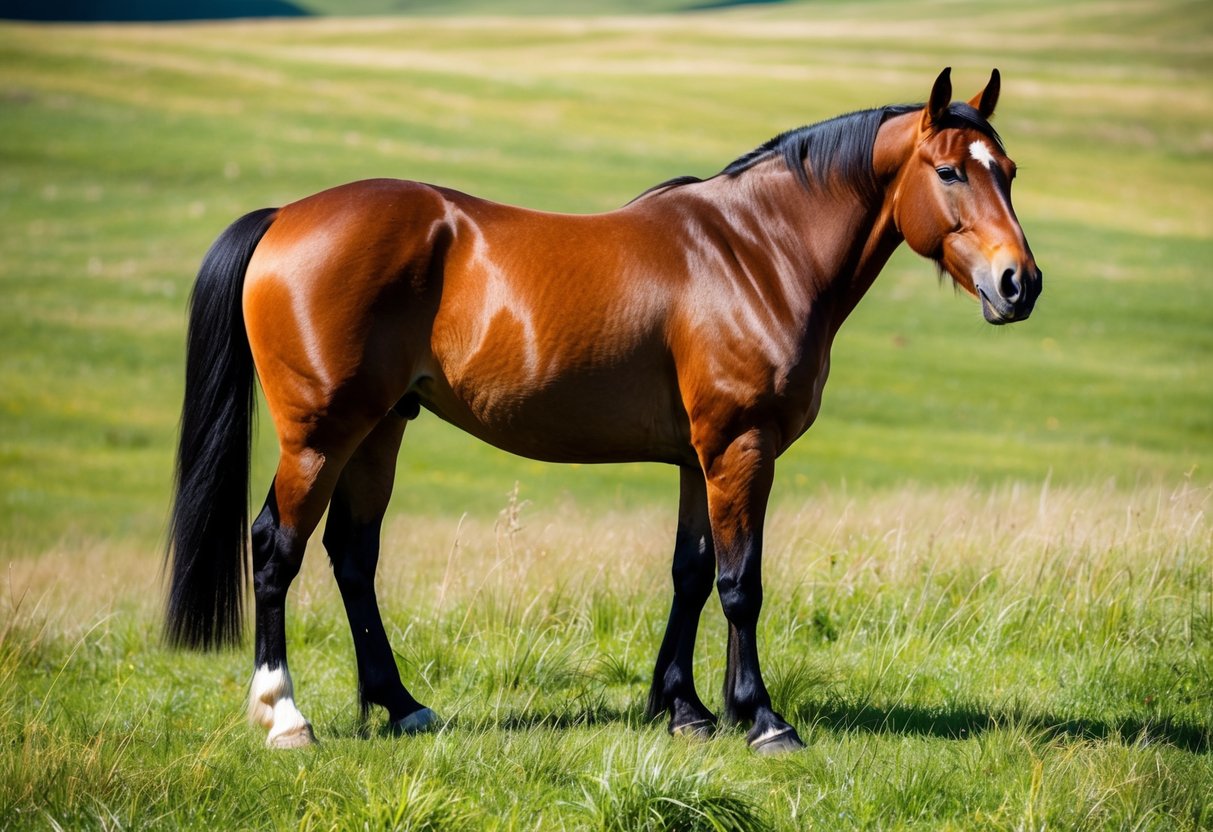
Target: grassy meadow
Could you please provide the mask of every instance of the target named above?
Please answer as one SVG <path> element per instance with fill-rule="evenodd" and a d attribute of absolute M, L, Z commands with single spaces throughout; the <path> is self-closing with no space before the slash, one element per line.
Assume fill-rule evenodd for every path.
<path fill-rule="evenodd" d="M 470 0 L 459 17 L 334 18 L 161 25 L 44 26 L 0 23 L 0 610 L 0 828 L 551 829 L 1213 829 L 1213 281 L 1213 5 L 1187 2 L 788 3 L 648 16 L 637 2 L 598 3 L 615 17 L 508 17 Z M 202 252 L 234 217 L 356 178 L 390 175 L 436 182 L 507 202 L 569 212 L 607 210 L 675 174 L 709 175 L 779 131 L 860 107 L 923 99 L 944 64 L 966 98 L 999 66 L 1005 81 L 996 123 L 1020 169 L 1015 204 L 1046 280 L 1031 321 L 995 330 L 912 254 L 898 254 L 839 336 L 820 422 L 781 460 L 769 523 L 762 653 L 775 704 L 798 723 L 809 749 L 781 760 L 755 759 L 733 729 L 705 745 L 673 741 L 642 716 L 648 676 L 666 618 L 677 474 L 664 466 L 552 466 L 506 456 L 424 416 L 406 434 L 378 586 L 405 683 L 450 722 L 435 736 L 396 740 L 356 721 L 352 646 L 322 548 L 316 546 L 292 595 L 288 634 L 299 702 L 323 742 L 311 751 L 270 755 L 242 719 L 250 651 L 204 656 L 168 652 L 158 644 L 159 570 L 181 388 L 185 301 Z M 714 599 L 705 610 L 696 673 L 705 702 L 719 709 L 725 626 Z M 252 486 L 258 501 L 274 465 L 275 445 L 263 419 Z"/>

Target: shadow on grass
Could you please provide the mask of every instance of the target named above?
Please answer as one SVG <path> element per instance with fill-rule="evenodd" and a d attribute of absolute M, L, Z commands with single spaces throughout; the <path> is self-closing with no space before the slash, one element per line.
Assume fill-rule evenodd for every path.
<path fill-rule="evenodd" d="M 565 707 L 547 708 L 526 708 L 482 719 L 464 720 L 456 716 L 448 723 L 453 727 L 490 728 L 503 731 L 527 731 L 537 729 L 551 729 L 558 730 L 617 724 L 636 727 L 646 724 L 647 720 L 639 708 L 619 708 L 597 700 Z"/>
<path fill-rule="evenodd" d="M 803 726 L 814 725 L 838 732 L 863 732 L 928 736 L 952 739 L 966 739 L 998 728 L 1017 727 L 1048 738 L 1099 741 L 1119 740 L 1164 743 L 1192 753 L 1207 754 L 1213 746 L 1213 732 L 1200 726 L 1167 718 L 1141 720 L 1132 718 L 1116 720 L 1064 719 L 1055 716 L 1012 711 L 993 712 L 964 706 L 942 710 L 899 706 L 880 708 L 868 705 L 847 706 L 836 703 L 810 702 L 794 710 L 795 721 Z M 619 709 L 599 701 L 580 706 L 554 709 L 525 709 L 487 720 L 451 720 L 451 727 L 493 728 L 505 731 L 521 731 L 543 728 L 558 730 L 616 723 L 635 728 L 649 725 L 650 721 L 640 706 Z"/>
<path fill-rule="evenodd" d="M 529 708 L 476 718 L 456 715 L 442 721 L 442 730 L 524 732 L 539 729 L 562 730 L 614 724 L 637 728 L 650 723 L 639 707 L 619 708 L 601 703 L 556 708 Z M 388 723 L 379 721 L 373 717 L 365 722 L 354 722 L 338 724 L 327 728 L 330 736 L 345 739 L 363 739 L 399 736 Z"/>
<path fill-rule="evenodd" d="M 786 713 L 795 725 L 812 726 L 839 733 L 867 732 L 872 733 L 926 736 L 962 740 L 999 728 L 1020 728 L 1047 738 L 1082 740 L 1164 743 L 1189 752 L 1207 755 L 1213 745 L 1213 730 L 1168 718 L 1105 720 L 1071 719 L 1013 711 L 992 712 L 963 706 L 940 710 L 898 706 L 884 709 L 869 705 L 845 705 L 834 702 L 808 702 Z M 448 730 L 492 730 L 519 732 L 539 729 L 562 730 L 615 724 L 635 729 L 654 724 L 664 725 L 664 717 L 650 721 L 640 703 L 623 709 L 598 701 L 553 708 L 531 707 L 479 718 L 455 716 L 444 723 Z M 337 736 L 387 736 L 393 733 L 386 724 L 377 729 L 365 725 L 337 731 Z"/>
<path fill-rule="evenodd" d="M 1018 727 L 1052 738 L 1104 741 L 1119 738 L 1131 742 L 1138 739 L 1165 743 L 1190 752 L 1208 754 L 1213 737 L 1207 728 L 1166 718 L 1141 720 L 1132 718 L 1116 720 L 1064 719 L 1053 716 L 1010 711 L 994 713 L 964 706 L 941 710 L 899 706 L 880 708 L 868 705 L 847 706 L 831 702 L 808 702 L 795 709 L 795 717 L 803 725 L 813 725 L 840 732 L 868 731 L 874 733 L 913 734 L 961 740 L 997 728 Z"/>

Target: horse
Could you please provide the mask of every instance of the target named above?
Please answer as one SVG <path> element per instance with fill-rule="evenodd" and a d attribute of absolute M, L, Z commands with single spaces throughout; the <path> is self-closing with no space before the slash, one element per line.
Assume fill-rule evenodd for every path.
<path fill-rule="evenodd" d="M 765 755 L 804 747 L 796 729 L 774 709 L 760 670 L 756 628 L 763 599 L 761 569 L 763 526 L 776 458 L 811 426 L 818 414 L 835 334 L 902 240 L 978 301 L 985 320 L 998 326 L 1029 317 L 1043 281 L 1012 206 L 1010 192 L 1016 169 L 990 122 L 1002 86 L 998 70 L 972 100 L 953 102 L 950 67 L 937 76 L 927 102 L 863 110 L 778 135 L 706 179 L 683 177 L 655 186 L 617 210 L 591 215 L 556 214 L 508 206 L 429 184 L 384 179 L 355 182 L 240 218 L 219 236 L 204 257 L 190 298 L 184 396 L 170 529 L 165 636 L 171 646 L 212 649 L 239 643 L 250 559 L 256 640 L 248 714 L 274 748 L 315 743 L 314 729 L 296 705 L 284 631 L 286 597 L 310 537 L 328 508 L 323 540 L 352 630 L 363 724 L 372 705 L 386 708 L 389 730 L 406 736 L 442 725 L 403 685 L 379 612 L 375 584 L 381 529 L 405 427 L 423 409 L 500 449 L 537 460 L 585 463 L 648 461 L 678 466 L 680 494 L 672 567 L 673 598 L 647 701 L 651 718 L 667 717 L 671 735 L 711 737 L 718 719 L 697 694 L 691 665 L 700 613 L 715 584 L 728 626 L 723 715 L 745 727 L 750 748 Z M 258 378 L 277 434 L 281 456 L 261 512 L 249 523 L 249 457 Z"/>

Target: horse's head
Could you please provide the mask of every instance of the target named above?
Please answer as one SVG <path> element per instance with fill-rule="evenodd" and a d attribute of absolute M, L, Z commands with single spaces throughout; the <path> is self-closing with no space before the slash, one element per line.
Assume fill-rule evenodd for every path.
<path fill-rule="evenodd" d="M 1000 77 L 995 69 L 986 88 L 967 103 L 953 103 L 949 68 L 938 76 L 928 101 L 916 122 L 914 147 L 898 173 L 894 186 L 893 219 L 912 250 L 935 261 L 967 292 L 980 300 L 985 319 L 994 325 L 1027 319 L 1041 290 L 1042 278 L 1012 206 L 1010 192 L 1016 169 L 988 121 L 999 97 Z"/>

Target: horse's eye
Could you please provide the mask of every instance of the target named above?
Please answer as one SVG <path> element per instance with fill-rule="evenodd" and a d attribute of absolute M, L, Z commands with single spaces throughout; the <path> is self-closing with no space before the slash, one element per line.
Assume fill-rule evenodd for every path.
<path fill-rule="evenodd" d="M 963 176 L 954 167 L 948 166 L 941 166 L 935 170 L 943 183 L 949 184 L 964 181 Z"/>

